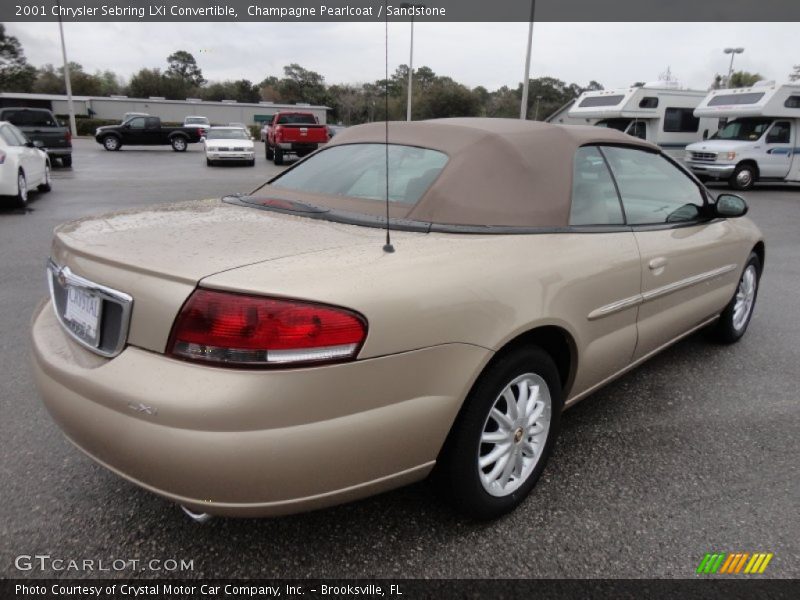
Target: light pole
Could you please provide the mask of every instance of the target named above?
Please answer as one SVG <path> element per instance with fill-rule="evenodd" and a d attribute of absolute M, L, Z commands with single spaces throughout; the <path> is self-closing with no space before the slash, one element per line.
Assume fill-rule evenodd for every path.
<path fill-rule="evenodd" d="M 412 9 L 411 16 L 410 47 L 410 55 L 408 72 L 407 99 L 407 121 L 411 121 L 412 107 L 412 96 L 413 74 L 413 56 L 414 34 L 414 14 L 413 9 L 418 8 L 424 8 L 424 4 L 414 4 L 405 2 L 400 5 L 401 8 Z"/>
<path fill-rule="evenodd" d="M 71 134 L 73 137 L 77 136 L 77 132 L 72 94 L 69 66 L 66 53 L 61 12 L 60 0 L 58 0 L 58 7 L 59 13 L 58 17 L 62 54 L 64 66 L 64 71 L 65 85 L 67 94 L 70 129 Z"/>
<path fill-rule="evenodd" d="M 520 110 L 520 119 L 525 121 L 527 114 L 527 108 L 529 84 L 530 68 L 532 45 L 532 38 L 535 7 L 535 0 L 531 0 L 531 6 L 526 56 L 522 96 Z"/>
<path fill-rule="evenodd" d="M 534 121 L 538 120 L 539 104 L 542 97 L 541 95 L 537 95 L 536 98 L 535 108 L 535 112 Z"/>
<path fill-rule="evenodd" d="M 729 47 L 724 49 L 724 54 L 730 54 L 731 56 L 728 74 L 726 82 L 726 86 L 730 88 L 730 81 L 732 76 L 733 70 L 733 64 L 734 58 L 736 54 L 740 54 L 744 52 L 744 48 L 740 47 L 733 48 Z"/>

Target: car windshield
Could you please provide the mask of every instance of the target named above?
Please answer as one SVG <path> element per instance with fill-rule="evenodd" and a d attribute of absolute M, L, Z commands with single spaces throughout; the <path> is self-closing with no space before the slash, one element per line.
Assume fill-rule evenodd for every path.
<path fill-rule="evenodd" d="M 614 118 L 610 119 L 605 119 L 598 121 L 595 125 L 598 127 L 602 127 L 614 129 L 624 132 L 632 120 L 623 118 Z"/>
<path fill-rule="evenodd" d="M 755 141 L 761 138 L 764 133 L 772 123 L 772 119 L 758 118 L 743 118 L 730 121 L 709 139 L 745 141 Z"/>
<path fill-rule="evenodd" d="M 375 143 L 363 143 L 335 146 L 325 149 L 277 177 L 270 182 L 272 187 L 292 190 L 372 200 L 384 202 L 386 198 L 386 145 Z M 388 148 L 389 180 L 389 200 L 396 203 L 415 204 L 427 190 L 447 163 L 448 157 L 442 152 L 418 147 L 390 144 Z"/>
<path fill-rule="evenodd" d="M 2 117 L 6 120 L 17 126 L 24 126 L 53 127 L 58 126 L 51 114 L 47 111 L 31 110 L 17 110 L 15 111 L 4 111 Z"/>
<path fill-rule="evenodd" d="M 220 139 L 249 139 L 248 135 L 242 128 L 226 128 L 224 129 L 210 129 L 207 134 L 207 140 Z"/>
<path fill-rule="evenodd" d="M 316 124 L 316 121 L 313 115 L 307 114 L 283 114 L 279 116 L 277 123 L 280 124 Z"/>
<path fill-rule="evenodd" d="M 207 118 L 201 117 L 187 117 L 184 122 L 186 124 L 196 124 L 207 125 L 209 122 Z"/>

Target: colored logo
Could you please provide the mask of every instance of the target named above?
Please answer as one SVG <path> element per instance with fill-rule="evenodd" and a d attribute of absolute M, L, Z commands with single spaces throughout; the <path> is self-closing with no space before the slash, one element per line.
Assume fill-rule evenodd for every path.
<path fill-rule="evenodd" d="M 773 557 L 773 553 L 706 553 L 696 570 L 696 574 L 763 574 L 767 566 Z"/>

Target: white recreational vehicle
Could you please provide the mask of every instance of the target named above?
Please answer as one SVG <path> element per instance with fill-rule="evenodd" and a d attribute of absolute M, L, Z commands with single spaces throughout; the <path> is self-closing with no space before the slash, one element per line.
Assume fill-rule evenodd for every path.
<path fill-rule="evenodd" d="M 711 139 L 687 146 L 685 159 L 687 165 L 699 178 L 726 180 L 732 188 L 743 190 L 751 188 L 756 181 L 800 182 L 800 84 L 775 85 L 773 81 L 747 88 L 712 90 L 694 111 L 695 116 L 701 118 L 712 117 L 730 119 Z"/>
<path fill-rule="evenodd" d="M 692 113 L 707 93 L 703 91 L 675 89 L 664 82 L 639 87 L 583 92 L 567 114 L 571 118 L 599 119 L 594 125 L 614 128 L 658 145 L 666 152 L 682 159 L 686 145 L 706 138 L 717 129 L 718 119 L 699 119 Z"/>

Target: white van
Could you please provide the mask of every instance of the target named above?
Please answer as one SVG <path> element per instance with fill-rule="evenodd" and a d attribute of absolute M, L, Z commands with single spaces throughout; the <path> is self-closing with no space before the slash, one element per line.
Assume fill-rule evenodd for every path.
<path fill-rule="evenodd" d="M 713 117 L 730 119 L 711 139 L 686 147 L 685 164 L 701 179 L 727 180 L 731 187 L 741 190 L 749 189 L 758 181 L 800 182 L 800 84 L 777 85 L 770 82 L 748 88 L 712 90 L 693 113 L 698 117 Z"/>
<path fill-rule="evenodd" d="M 600 119 L 593 125 L 614 128 L 658 145 L 667 153 L 677 158 L 683 158 L 685 147 L 689 144 L 706 138 L 718 128 L 718 119 L 699 119 L 692 113 L 708 92 L 703 91 L 676 89 L 663 82 L 638 87 L 610 90 L 591 91 L 581 94 L 568 112 L 570 118 Z"/>

